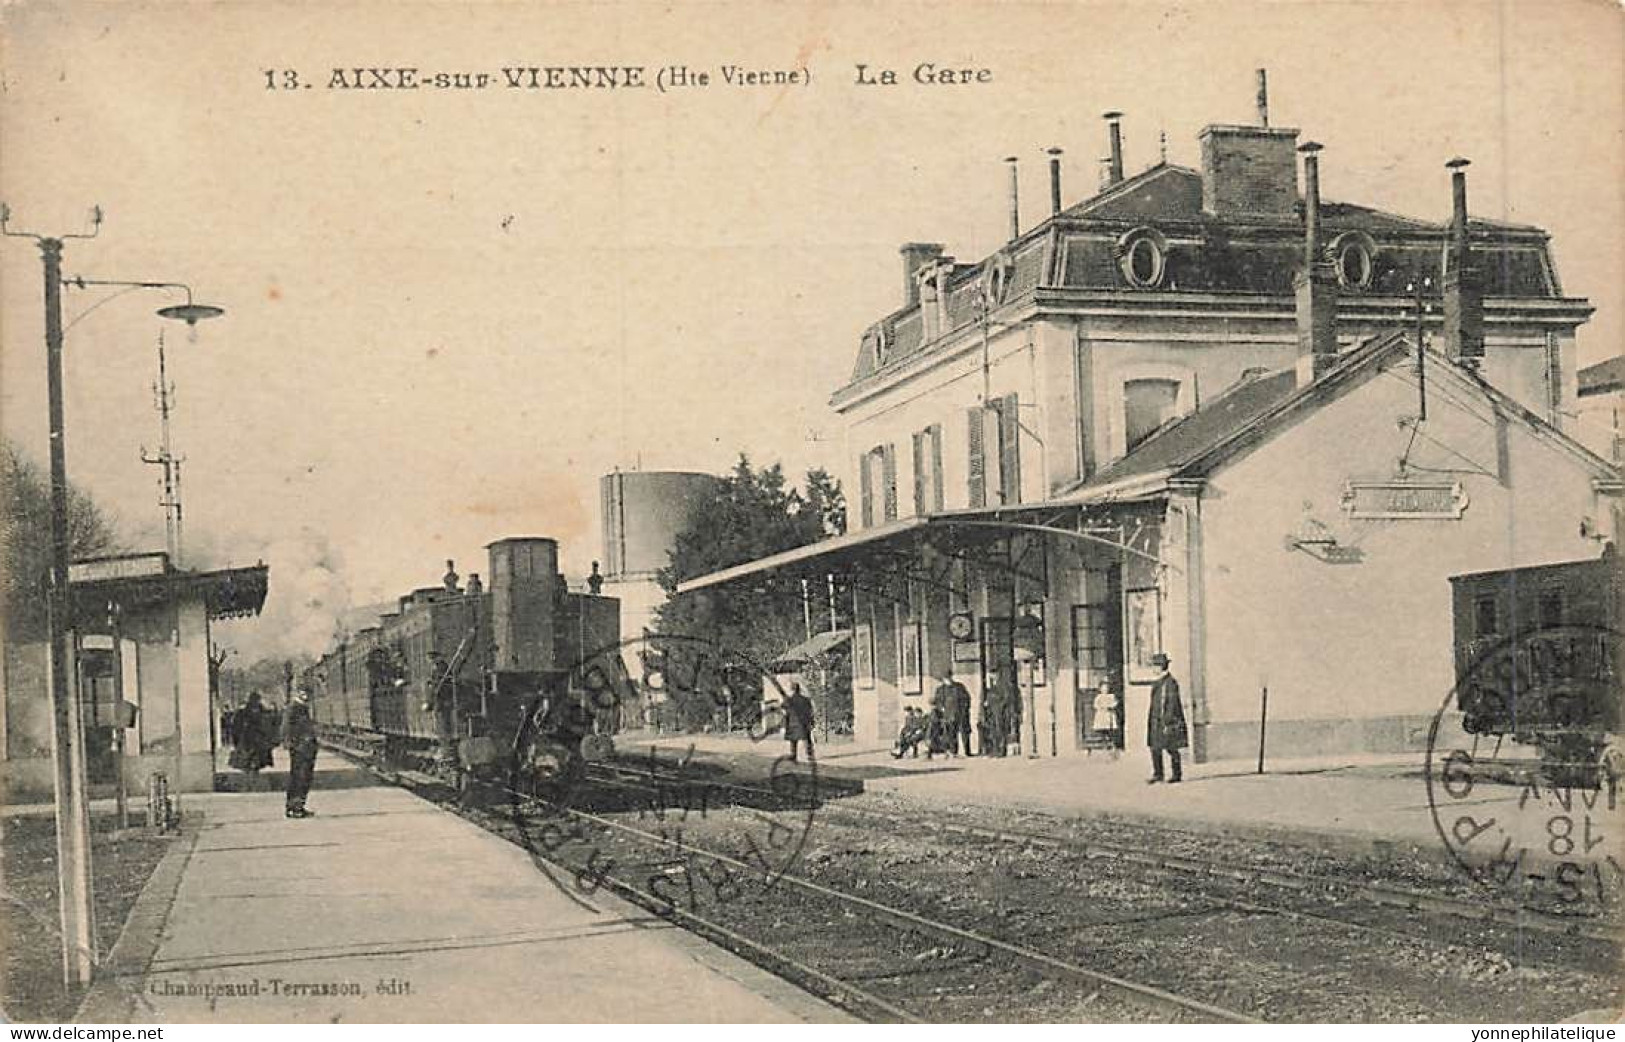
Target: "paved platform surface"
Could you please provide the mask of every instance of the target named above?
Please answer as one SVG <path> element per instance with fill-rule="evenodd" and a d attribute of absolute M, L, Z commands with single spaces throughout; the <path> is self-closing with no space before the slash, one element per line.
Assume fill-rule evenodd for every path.
<path fill-rule="evenodd" d="M 524 851 L 400 789 L 374 785 L 333 755 L 323 755 L 311 802 L 317 818 L 286 820 L 280 791 L 187 796 L 185 806 L 198 831 L 173 882 L 150 953 L 125 954 L 119 977 L 88 1001 L 83 1016 L 113 1020 L 120 1001 L 134 1005 L 126 1019 L 172 1022 L 824 1022 L 848 1019 L 840 1011 L 715 947 L 611 897 L 569 897 L 537 871 Z M 142 899 L 148 917 L 168 895 L 148 892 Z"/>
<path fill-rule="evenodd" d="M 865 795 L 890 795 L 935 802 L 1030 809 L 1065 816 L 1146 820 L 1198 830 L 1326 843 L 1341 842 L 1354 849 L 1400 847 L 1447 855 L 1431 812 L 1422 754 L 1269 761 L 1265 774 L 1256 774 L 1256 764 L 1232 761 L 1186 766 L 1183 783 L 1147 785 L 1151 765 L 1145 749 L 1037 758 L 927 757 L 892 759 L 890 750 L 832 745 L 819 751 L 821 775 L 831 780 L 861 780 Z M 710 735 L 690 736 L 639 734 L 616 739 L 618 747 L 630 753 L 657 747 L 662 757 L 679 757 L 692 745 L 697 756 L 723 761 L 768 760 L 788 751 L 785 742 Z M 1466 797 L 1451 799 L 1446 825 L 1465 812 L 1483 819 L 1515 809 L 1523 791 L 1515 784 L 1495 784 L 1480 777 Z M 1524 814 L 1526 828 L 1538 828 L 1541 821 Z"/>

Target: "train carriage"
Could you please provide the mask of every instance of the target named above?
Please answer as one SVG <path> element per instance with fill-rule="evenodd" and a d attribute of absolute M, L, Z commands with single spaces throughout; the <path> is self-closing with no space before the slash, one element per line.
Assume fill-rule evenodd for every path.
<path fill-rule="evenodd" d="M 1456 676 L 1456 706 L 1462 713 L 1462 727 L 1471 734 L 1506 737 L 1540 748 L 1548 772 L 1557 780 L 1596 779 L 1598 766 L 1615 779 L 1625 776 L 1625 748 L 1621 741 L 1621 680 L 1625 673 L 1618 627 L 1625 616 L 1619 557 L 1610 548 L 1599 558 L 1468 574 L 1451 578 Z"/>

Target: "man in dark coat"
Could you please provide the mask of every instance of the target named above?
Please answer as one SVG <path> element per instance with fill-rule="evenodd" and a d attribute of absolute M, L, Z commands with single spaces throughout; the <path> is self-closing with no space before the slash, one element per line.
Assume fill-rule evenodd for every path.
<path fill-rule="evenodd" d="M 1179 783 L 1182 779 L 1180 751 L 1189 745 L 1186 721 L 1181 703 L 1179 685 L 1169 671 L 1170 659 L 1160 652 L 1152 656 L 1152 663 L 1161 672 L 1152 686 L 1147 728 L 1147 740 L 1152 756 L 1153 774 L 1148 783 L 1153 784 L 1164 780 L 1163 753 L 1167 753 L 1170 761 L 1171 773 L 1168 779 L 1169 783 Z"/>
<path fill-rule="evenodd" d="M 284 720 L 285 744 L 289 752 L 290 766 L 286 797 L 286 817 L 299 819 L 314 816 L 304 806 L 312 783 L 317 750 L 316 728 L 310 710 L 308 689 L 300 688 L 295 694 L 286 711 Z"/>
<path fill-rule="evenodd" d="M 940 709 L 947 753 L 951 756 L 957 755 L 962 745 L 965 754 L 970 755 L 970 711 L 971 699 L 968 690 L 944 671 L 939 678 L 939 684 L 933 695 L 932 704 L 934 709 Z"/>
<path fill-rule="evenodd" d="M 273 713 L 262 703 L 260 693 L 256 691 L 250 693 L 244 706 L 234 714 L 233 726 L 234 748 L 230 758 L 230 765 L 248 775 L 247 787 L 256 788 L 257 771 L 272 765 L 271 749 L 277 744 Z"/>
<path fill-rule="evenodd" d="M 790 761 L 798 761 L 798 745 L 804 742 L 809 760 L 814 759 L 812 736 L 814 724 L 814 714 L 812 702 L 802 691 L 799 682 L 792 682 L 789 695 L 784 699 L 783 705 L 785 737 L 790 746 Z"/>

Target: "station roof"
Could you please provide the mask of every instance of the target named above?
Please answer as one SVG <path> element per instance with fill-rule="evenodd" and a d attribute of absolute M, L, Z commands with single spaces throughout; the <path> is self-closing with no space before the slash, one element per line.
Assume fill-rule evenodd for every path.
<path fill-rule="evenodd" d="M 865 332 L 849 383 L 834 394 L 837 401 L 865 379 L 931 350 L 957 330 L 975 325 L 980 316 L 983 273 L 996 258 L 1009 265 L 1008 288 L 994 313 L 1032 302 L 1040 291 L 1122 292 L 1128 298 L 1169 292 L 1291 297 L 1293 276 L 1302 259 L 1302 201 L 1291 215 L 1215 214 L 1203 208 L 1203 174 L 1183 166 L 1160 163 L 1056 214 L 980 261 L 954 264 L 948 281 L 945 335 L 927 343 L 919 305 L 908 305 L 880 319 Z M 1369 236 L 1375 248 L 1368 284 L 1343 290 L 1346 297 L 1408 297 L 1406 286 L 1430 277 L 1439 296 L 1441 253 L 1449 227 L 1448 221 L 1427 221 L 1348 202 L 1322 201 L 1321 231 L 1328 244 L 1345 232 Z M 1546 233 L 1538 227 L 1471 217 L 1468 224 L 1476 261 L 1484 273 L 1484 295 L 1494 298 L 1563 298 L 1548 252 Z M 1156 288 L 1135 288 L 1123 270 L 1121 236 L 1140 227 L 1153 228 L 1169 240 L 1164 273 Z"/>

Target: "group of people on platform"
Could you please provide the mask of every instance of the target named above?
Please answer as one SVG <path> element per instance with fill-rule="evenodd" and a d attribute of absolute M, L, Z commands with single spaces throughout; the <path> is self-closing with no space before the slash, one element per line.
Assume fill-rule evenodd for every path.
<path fill-rule="evenodd" d="M 939 754 L 971 756 L 971 696 L 966 687 L 944 672 L 933 694 L 929 712 L 908 705 L 891 756 L 899 759 L 906 755 L 917 758 L 922 744 L 929 760 Z M 1151 685 L 1146 742 L 1151 753 L 1153 772 L 1147 783 L 1182 782 L 1181 751 L 1189 746 L 1188 729 L 1181 702 L 1178 681 L 1171 675 L 1169 656 L 1158 652 L 1149 660 L 1159 673 Z M 980 756 L 1007 756 L 1011 742 L 1019 740 L 1022 710 L 1020 697 L 1005 670 L 998 670 L 989 685 L 982 706 L 980 733 Z M 1113 729 L 1119 726 L 1118 703 L 1109 686 L 1103 683 L 1093 702 L 1096 726 Z M 1166 755 L 1169 773 L 1163 773 Z"/>
<path fill-rule="evenodd" d="M 972 698 L 966 687 L 945 673 L 941 676 L 932 696 L 929 713 L 912 706 L 907 707 L 892 756 L 897 759 L 907 754 L 917 758 L 922 744 L 929 760 L 940 754 L 951 757 L 978 755 L 972 749 Z M 1019 734 L 1021 718 L 1020 696 L 1004 671 L 996 673 L 983 701 L 980 721 L 977 728 L 979 754 L 985 756 L 1005 756 L 1010 740 Z"/>
<path fill-rule="evenodd" d="M 310 710 L 308 689 L 301 687 L 292 695 L 285 712 L 266 706 L 259 691 L 251 692 L 243 707 L 222 712 L 219 726 L 222 740 L 233 747 L 228 761 L 231 767 L 242 772 L 248 780 L 247 789 L 260 788 L 258 771 L 273 766 L 272 750 L 280 743 L 287 748 L 290 762 L 284 814 L 290 818 L 305 818 L 313 816 L 305 805 L 312 782 L 318 745 L 315 723 Z"/>

